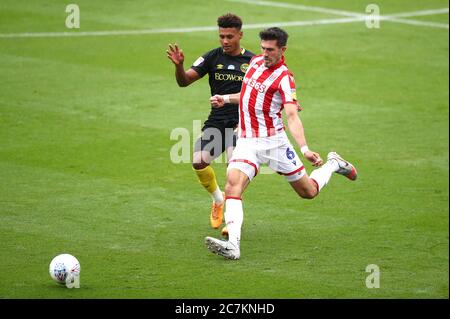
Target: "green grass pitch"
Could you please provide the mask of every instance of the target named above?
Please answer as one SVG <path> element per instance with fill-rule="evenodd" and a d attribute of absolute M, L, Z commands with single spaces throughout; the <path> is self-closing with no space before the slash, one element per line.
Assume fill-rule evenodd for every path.
<path fill-rule="evenodd" d="M 218 0 L 150 1 L 102 1 L 76 0 L 81 12 L 80 30 L 66 29 L 65 3 L 60 1 L 3 0 L 0 9 L 0 298 L 421 298 L 448 298 L 449 241 L 448 134 L 448 13 L 408 17 L 401 19 L 446 24 L 447 28 L 382 21 L 379 28 L 367 28 L 364 22 L 284 27 L 290 35 L 285 59 L 295 75 L 299 98 L 305 110 L 300 113 L 310 147 L 323 155 L 334 149 L 357 166 L 360 178 L 354 183 L 336 175 L 314 201 L 300 200 L 278 174 L 258 175 L 244 194 L 244 219 L 240 261 L 231 262 L 210 253 L 202 243 L 205 236 L 219 236 L 219 231 L 209 228 L 210 198 L 198 183 L 189 163 L 172 164 L 169 151 L 177 141 L 169 139 L 174 128 L 187 128 L 192 135 L 194 120 L 205 120 L 209 112 L 209 89 L 206 78 L 185 89 L 176 86 L 173 66 L 164 53 L 169 43 L 178 43 L 186 54 L 186 68 L 201 54 L 219 45 L 217 31 L 159 33 L 135 35 L 24 37 L 3 35 L 30 32 L 76 32 L 201 27 L 215 26 L 218 15 L 234 11 L 248 24 L 344 18 L 333 14 Z M 81 262 L 81 288 L 68 290 L 52 281 L 47 270 L 52 257 L 60 253 L 73 253 Z M 448 8 L 448 1 L 400 1 L 378 0 L 382 15 Z M 363 13 L 371 1 L 283 0 L 289 3 Z M 368 264 L 380 266 L 380 288 L 368 289 L 365 284 Z M 259 53 L 258 29 L 244 28 L 243 46 Z M 213 164 L 221 187 L 225 183 L 226 164 Z"/>

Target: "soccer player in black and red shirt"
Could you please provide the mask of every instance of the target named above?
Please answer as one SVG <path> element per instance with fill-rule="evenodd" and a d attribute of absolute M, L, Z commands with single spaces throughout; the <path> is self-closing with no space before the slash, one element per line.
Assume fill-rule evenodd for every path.
<path fill-rule="evenodd" d="M 184 53 L 176 44 L 170 44 L 166 54 L 175 66 L 176 81 L 180 87 L 186 87 L 208 74 L 211 96 L 218 95 L 225 95 L 240 92 L 243 77 L 254 54 L 241 47 L 240 42 L 243 35 L 241 18 L 233 14 L 226 14 L 218 17 L 219 37 L 221 46 L 206 53 L 197 59 L 188 70 L 184 70 Z M 238 105 L 226 101 L 224 108 L 211 108 L 209 116 L 202 129 L 202 135 L 196 142 L 193 157 L 193 168 L 197 175 L 200 183 L 211 195 L 213 201 L 211 211 L 210 220 L 212 228 L 219 228 L 223 220 L 224 195 L 218 186 L 214 171 L 209 164 L 226 150 L 228 160 L 236 143 L 235 129 L 239 121 Z"/>

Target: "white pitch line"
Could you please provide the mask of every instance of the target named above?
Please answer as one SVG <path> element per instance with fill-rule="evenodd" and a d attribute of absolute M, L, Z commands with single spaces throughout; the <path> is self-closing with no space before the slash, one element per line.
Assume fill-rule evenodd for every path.
<path fill-rule="evenodd" d="M 366 17 L 366 15 L 362 13 L 331 9 L 320 7 L 278 2 L 259 0 L 226 0 L 232 2 L 244 3 L 254 5 L 276 7 L 293 9 L 303 11 L 315 12 L 332 14 L 344 16 L 359 17 Z M 424 26 L 449 29 L 449 25 L 444 23 L 439 23 L 422 21 L 407 19 L 399 19 L 403 17 L 421 16 L 448 13 L 450 8 L 443 8 L 441 9 L 424 10 L 394 14 L 384 16 L 380 15 L 379 18 L 381 20 L 400 23 L 420 26 Z"/>
<path fill-rule="evenodd" d="M 440 28 L 449 29 L 449 24 L 433 22 L 421 21 L 417 20 L 403 19 L 392 18 L 388 16 L 384 16 L 386 17 L 380 17 L 380 20 L 383 20 L 393 22 L 397 22 L 399 23 L 412 25 L 419 26 L 425 26 L 429 27 Z"/>
<path fill-rule="evenodd" d="M 188 33 L 195 32 L 216 31 L 218 26 L 205 26 L 203 27 L 179 28 L 147 29 L 133 30 L 88 31 L 78 32 L 79 31 L 67 32 L 40 32 L 14 33 L 0 34 L 0 38 L 37 38 L 60 37 L 74 37 L 97 36 L 139 35 L 152 34 L 177 33 Z M 352 13 L 351 15 L 347 14 L 348 18 L 335 18 L 314 20 L 266 23 L 260 24 L 248 24 L 243 27 L 246 29 L 254 29 L 265 28 L 275 26 L 283 27 L 294 26 L 307 26 L 332 24 L 349 23 L 361 21 L 365 21 L 368 16 L 363 14 L 356 14 Z M 412 20 L 396 18 L 400 16 L 404 17 L 442 13 L 448 12 L 448 8 L 443 9 L 427 10 L 401 13 L 378 17 L 382 20 L 397 22 L 414 25 L 442 28 L 449 28 L 449 24 Z M 314 7 L 308 7 L 309 9 L 313 8 L 317 13 L 320 8 Z M 246 1 L 244 0 L 227 0 L 230 1 Z M 336 12 L 335 9 L 330 11 Z"/>
<path fill-rule="evenodd" d="M 261 29 L 275 26 L 282 27 L 288 27 L 297 26 L 302 27 L 302 26 L 325 25 L 330 24 L 349 23 L 356 22 L 365 20 L 365 17 L 348 17 L 350 18 L 345 18 L 323 19 L 318 20 L 300 21 L 278 22 L 259 24 L 255 24 L 245 25 L 245 29 Z"/>
<path fill-rule="evenodd" d="M 405 17 L 422 16 L 430 15 L 443 14 L 449 13 L 449 8 L 444 8 L 440 9 L 422 10 L 419 11 L 409 12 L 385 15 L 388 17 L 397 18 Z"/>
<path fill-rule="evenodd" d="M 303 11 L 326 13 L 344 16 L 359 17 L 364 14 L 352 12 L 340 10 L 326 8 L 313 6 L 308 6 L 297 4 L 278 2 L 254 0 L 226 0 L 232 2 L 244 3 L 254 5 L 285 8 L 298 10 Z"/>
<path fill-rule="evenodd" d="M 72 37 L 95 36 L 104 36 L 127 35 L 156 34 L 169 33 L 186 33 L 204 31 L 217 31 L 217 26 L 209 26 L 207 27 L 176 28 L 156 29 L 126 30 L 95 31 L 78 32 L 74 30 L 73 32 L 38 32 L 34 33 L 30 32 L 26 33 L 18 33 L 0 34 L 0 38 L 17 38 L 26 37 L 24 38 L 33 37 Z"/>
<path fill-rule="evenodd" d="M 74 37 L 97 36 L 135 35 L 172 33 L 190 33 L 195 32 L 216 31 L 218 26 L 208 26 L 206 27 L 178 28 L 166 29 L 153 29 L 131 30 L 94 31 L 80 32 L 75 31 L 71 32 L 54 32 L 20 33 L 0 34 L 0 38 L 27 38 L 34 37 L 32 38 L 51 37 Z M 245 25 L 245 29 L 260 29 L 275 26 L 283 27 L 294 26 L 306 26 L 331 24 L 346 23 L 359 21 L 363 21 L 366 17 L 359 17 L 357 18 L 343 18 L 327 19 L 303 21 L 277 22 L 257 24 L 249 24 Z"/>

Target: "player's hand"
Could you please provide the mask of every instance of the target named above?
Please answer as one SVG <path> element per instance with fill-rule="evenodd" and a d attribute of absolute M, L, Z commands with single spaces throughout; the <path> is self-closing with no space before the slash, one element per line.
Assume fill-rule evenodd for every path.
<path fill-rule="evenodd" d="M 210 100 L 211 106 L 215 108 L 219 108 L 224 106 L 225 104 L 225 102 L 223 96 L 219 95 L 215 95 L 210 98 Z"/>
<path fill-rule="evenodd" d="M 169 44 L 169 49 L 165 52 L 167 53 L 167 57 L 176 65 L 180 65 L 183 64 L 184 60 L 184 56 L 183 51 L 179 48 L 177 44 L 171 45 L 173 44 Z"/>
<path fill-rule="evenodd" d="M 317 167 L 322 165 L 323 163 L 323 161 L 318 153 L 312 151 L 309 151 L 305 152 L 304 156 L 307 160 L 311 162 L 313 166 Z"/>

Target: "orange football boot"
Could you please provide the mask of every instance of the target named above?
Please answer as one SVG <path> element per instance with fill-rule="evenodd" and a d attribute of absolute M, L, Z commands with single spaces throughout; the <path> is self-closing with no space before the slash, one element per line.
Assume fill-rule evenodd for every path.
<path fill-rule="evenodd" d="M 211 226 L 216 229 L 220 227 L 222 225 L 223 219 L 223 212 L 224 208 L 225 200 L 221 203 L 222 204 L 217 204 L 214 202 L 212 203 L 210 219 Z M 224 199 L 225 199 L 225 195 L 224 194 Z"/>

